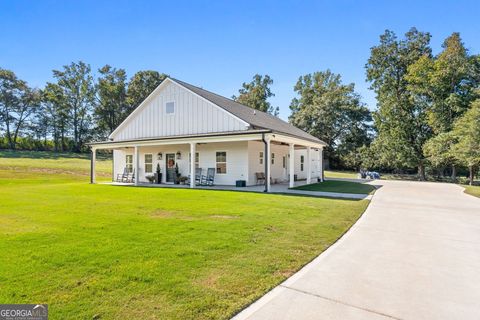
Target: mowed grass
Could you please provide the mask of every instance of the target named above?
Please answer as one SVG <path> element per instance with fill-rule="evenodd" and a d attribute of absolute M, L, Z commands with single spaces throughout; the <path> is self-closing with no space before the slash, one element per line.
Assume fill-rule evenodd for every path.
<path fill-rule="evenodd" d="M 331 180 L 327 180 L 319 183 L 310 184 L 297 187 L 293 189 L 312 191 L 332 192 L 337 193 L 365 194 L 370 194 L 374 192 L 375 188 L 374 186 L 367 184 L 360 183 L 347 181 Z"/>
<path fill-rule="evenodd" d="M 324 173 L 326 178 L 336 178 L 353 179 L 357 179 L 358 177 L 358 173 L 353 171 L 335 171 L 325 170 Z"/>
<path fill-rule="evenodd" d="M 477 186 L 463 185 L 464 189 L 465 188 L 464 192 L 471 195 L 478 197 L 480 197 L 480 186 Z"/>
<path fill-rule="evenodd" d="M 354 223 L 365 209 L 369 202 L 237 192 L 124 187 L 88 184 L 89 161 L 82 157 L 37 157 L 33 154 L 24 158 L 0 158 L 0 302 L 5 303 L 49 303 L 50 319 L 227 319 L 292 274 L 328 247 Z M 109 176 L 107 160 L 104 166 L 97 164 L 101 175 Z"/>

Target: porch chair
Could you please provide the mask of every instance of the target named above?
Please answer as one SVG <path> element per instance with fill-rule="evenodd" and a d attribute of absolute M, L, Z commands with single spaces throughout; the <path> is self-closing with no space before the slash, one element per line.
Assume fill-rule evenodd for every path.
<path fill-rule="evenodd" d="M 207 175 L 202 175 L 201 182 L 202 185 L 209 186 L 213 186 L 214 184 L 215 168 L 208 168 L 207 171 Z"/>
<path fill-rule="evenodd" d="M 135 181 L 135 170 L 134 168 L 132 174 L 128 174 L 127 179 L 126 177 L 126 182 L 129 183 L 134 183 Z"/>
<path fill-rule="evenodd" d="M 256 176 L 256 180 L 257 184 L 260 184 L 260 181 L 264 181 L 262 182 L 265 183 L 265 179 L 266 179 L 264 172 L 256 172 L 255 175 Z"/>
<path fill-rule="evenodd" d="M 123 171 L 123 173 L 119 174 L 117 174 L 116 182 L 123 182 L 127 179 L 128 175 L 128 170 L 126 166 Z"/>

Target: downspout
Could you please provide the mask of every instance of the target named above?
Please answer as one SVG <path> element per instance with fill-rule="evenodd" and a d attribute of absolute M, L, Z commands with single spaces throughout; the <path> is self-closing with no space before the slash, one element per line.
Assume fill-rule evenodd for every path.
<path fill-rule="evenodd" d="M 264 192 L 268 192 L 268 186 L 267 182 L 268 172 L 268 164 L 269 158 L 268 151 L 267 142 L 265 139 L 265 133 L 262 133 L 262 140 L 264 144 L 264 161 L 265 179 L 265 183 L 264 181 L 265 187 Z"/>

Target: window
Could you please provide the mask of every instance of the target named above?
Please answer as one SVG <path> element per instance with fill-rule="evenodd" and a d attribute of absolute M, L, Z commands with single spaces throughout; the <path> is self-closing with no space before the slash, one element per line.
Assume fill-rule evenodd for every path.
<path fill-rule="evenodd" d="M 271 164 L 273 165 L 275 161 L 275 155 L 273 152 L 271 155 Z"/>
<path fill-rule="evenodd" d="M 264 156 L 263 152 L 260 152 L 259 155 L 259 164 L 262 165 L 263 163 L 263 156 L 264 158 L 263 154 Z"/>
<path fill-rule="evenodd" d="M 145 173 L 152 173 L 153 171 L 153 155 L 151 154 L 145 154 L 144 157 L 145 169 Z"/>
<path fill-rule="evenodd" d="M 286 168 L 286 156 L 283 156 L 282 161 L 283 159 L 282 163 L 282 167 L 285 168 Z"/>
<path fill-rule="evenodd" d="M 300 160 L 300 170 L 303 171 L 304 171 L 304 157 L 305 156 L 301 155 Z"/>
<path fill-rule="evenodd" d="M 173 102 L 167 102 L 166 105 L 166 114 L 174 114 L 175 110 L 175 103 Z"/>
<path fill-rule="evenodd" d="M 199 154 L 197 151 L 195 154 L 195 168 L 199 168 Z M 191 153 L 189 153 L 189 162 L 191 165 Z"/>
<path fill-rule="evenodd" d="M 126 155 L 126 168 L 128 173 L 132 173 L 133 171 L 133 155 Z"/>
<path fill-rule="evenodd" d="M 227 172 L 227 163 L 226 152 L 216 152 L 216 170 L 217 174 L 226 174 Z"/>

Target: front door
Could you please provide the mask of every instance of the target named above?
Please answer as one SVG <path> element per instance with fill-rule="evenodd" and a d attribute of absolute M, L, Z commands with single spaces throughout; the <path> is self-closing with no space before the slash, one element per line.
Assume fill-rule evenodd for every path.
<path fill-rule="evenodd" d="M 173 183 L 174 182 L 175 170 L 175 154 L 166 154 L 166 182 L 169 182 Z"/>

